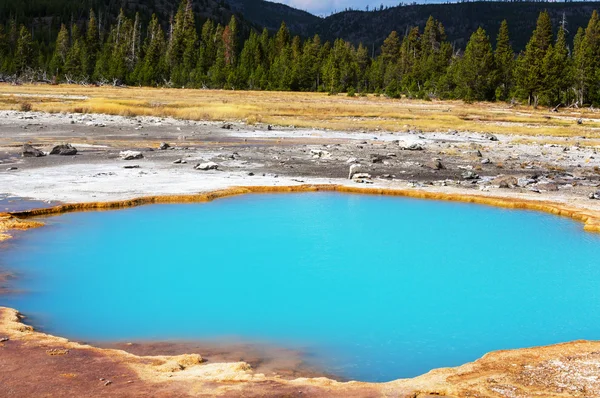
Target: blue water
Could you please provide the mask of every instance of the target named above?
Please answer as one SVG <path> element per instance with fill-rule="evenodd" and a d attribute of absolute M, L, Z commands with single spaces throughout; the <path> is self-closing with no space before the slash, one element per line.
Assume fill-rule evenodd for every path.
<path fill-rule="evenodd" d="M 369 381 L 382 381 L 418 375 L 433 368 L 460 365 L 493 350 L 541 345 L 579 339 L 600 339 L 600 236 L 582 232 L 582 224 L 542 213 L 508 210 L 482 206 L 391 197 L 309 193 L 233 197 L 204 204 L 156 205 L 109 212 L 73 213 L 50 219 L 47 227 L 22 234 L 12 247 L 1 252 L 2 263 L 20 274 L 17 287 L 26 290 L 24 294 L 0 297 L 0 304 L 20 309 L 47 332 L 85 341 L 176 340 L 200 340 L 235 336 L 249 342 L 263 342 L 304 351 L 308 363 L 341 377 Z"/>

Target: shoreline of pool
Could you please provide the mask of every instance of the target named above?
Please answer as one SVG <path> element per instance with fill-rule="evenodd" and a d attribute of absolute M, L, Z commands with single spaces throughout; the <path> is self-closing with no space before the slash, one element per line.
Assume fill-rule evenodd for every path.
<path fill-rule="evenodd" d="M 215 394 L 223 389 L 231 392 L 231 382 L 239 389 L 255 389 L 264 384 L 275 384 L 278 392 L 284 393 L 290 389 L 311 388 L 319 391 L 313 396 L 383 396 L 400 391 L 408 391 L 406 396 L 422 397 L 432 394 L 451 396 L 461 396 L 466 391 L 486 391 L 490 394 L 504 397 L 498 381 L 514 376 L 513 371 L 529 372 L 531 368 L 541 368 L 540 372 L 549 372 L 552 361 L 564 363 L 564 358 L 596 356 L 600 367 L 600 342 L 586 341 L 573 341 L 549 346 L 489 352 L 478 360 L 453 368 L 440 368 L 411 379 L 401 379 L 385 383 L 341 382 L 322 377 L 312 378 L 285 379 L 257 373 L 245 362 L 203 363 L 202 358 L 195 354 L 143 357 L 119 350 L 76 343 L 63 338 L 36 331 L 23 323 L 23 318 L 16 309 L 0 307 L 0 338 L 9 337 L 0 347 L 17 340 L 21 344 L 52 348 L 45 348 L 46 355 L 60 357 L 68 355 L 69 350 L 86 350 L 94 354 L 111 358 L 117 363 L 129 367 L 139 379 L 139 383 L 153 385 L 178 381 L 185 385 L 215 383 Z M 134 199 L 106 202 L 70 203 L 44 208 L 6 213 L 0 213 L 0 241 L 10 239 L 10 231 L 43 227 L 43 223 L 34 218 L 39 217 L 54 216 L 70 212 L 114 210 L 152 204 L 185 203 L 202 203 L 236 195 L 270 193 L 331 192 L 354 194 L 385 195 L 432 200 L 450 201 L 492 206 L 509 209 L 532 210 L 570 218 L 583 224 L 584 230 L 595 233 L 600 233 L 600 211 L 555 201 L 489 194 L 473 194 L 379 187 L 366 188 L 334 184 L 307 184 L 288 186 L 265 186 L 235 187 L 191 195 L 146 196 Z M 522 375 L 512 380 L 511 385 L 520 380 Z M 555 372 L 560 372 L 562 368 L 556 367 Z M 517 368 L 511 369 L 516 360 Z"/>
<path fill-rule="evenodd" d="M 324 192 L 334 192 L 352 194 L 382 195 L 404 197 L 417 199 L 446 201 L 467 203 L 491 206 L 508 209 L 532 210 L 569 218 L 583 224 L 583 229 L 588 232 L 595 233 L 600 233 L 600 210 L 595 210 L 566 203 L 544 199 L 537 200 L 521 197 L 517 195 L 509 196 L 490 194 L 474 194 L 462 192 L 458 193 L 417 189 L 407 189 L 383 187 L 370 187 L 366 188 L 339 184 L 304 184 L 300 185 L 241 186 L 222 189 L 195 194 L 144 196 L 132 199 L 102 202 L 67 203 L 49 207 L 4 213 L 0 212 L 0 242 L 10 239 L 9 230 L 24 230 L 41 227 L 43 223 L 31 219 L 36 217 L 49 216 L 54 216 L 70 212 L 115 210 L 153 204 L 205 203 L 222 198 L 247 194 L 277 193 Z"/>

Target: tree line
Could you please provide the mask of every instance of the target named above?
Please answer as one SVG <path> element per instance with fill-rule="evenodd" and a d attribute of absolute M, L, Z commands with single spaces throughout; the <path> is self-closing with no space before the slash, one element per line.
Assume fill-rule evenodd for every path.
<path fill-rule="evenodd" d="M 105 32 L 101 31 L 93 10 L 85 26 L 61 26 L 53 50 L 47 56 L 26 27 L 10 23 L 0 27 L 0 74 L 5 80 L 36 81 L 169 87 L 298 91 L 347 92 L 350 96 L 374 93 L 394 98 L 457 99 L 468 101 L 526 101 L 532 105 L 563 106 L 600 103 L 600 21 L 597 11 L 593 12 L 586 28 L 579 28 L 571 41 L 564 21 L 554 29 L 548 12 L 541 12 L 526 48 L 517 55 L 512 49 L 507 22 L 502 22 L 494 44 L 482 27 L 473 33 L 464 51 L 447 41 L 444 26 L 430 16 L 423 30 L 413 27 L 402 38 L 396 31 L 390 34 L 377 53 L 361 44 L 356 46 L 341 39 L 323 43 L 317 35 L 305 40 L 291 35 L 284 22 L 277 33 L 251 31 L 248 37 L 242 38 L 235 15 L 227 25 L 216 24 L 210 20 L 197 29 L 191 0 L 184 0 L 165 30 L 155 15 L 144 28 L 138 15 L 130 19 L 122 10 L 113 25 Z"/>

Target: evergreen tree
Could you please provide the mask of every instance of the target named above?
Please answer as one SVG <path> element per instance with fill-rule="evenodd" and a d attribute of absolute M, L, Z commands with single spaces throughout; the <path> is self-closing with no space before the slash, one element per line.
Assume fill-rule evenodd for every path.
<path fill-rule="evenodd" d="M 498 85 L 496 91 L 496 99 L 498 100 L 505 101 L 509 99 L 512 90 L 514 86 L 515 55 L 510 42 L 507 20 L 503 20 L 501 24 L 497 38 L 494 56 L 498 74 Z"/>
<path fill-rule="evenodd" d="M 497 73 L 495 67 L 492 49 L 489 39 L 485 30 L 480 27 L 471 37 L 467 45 L 463 58 L 458 67 L 457 84 L 460 94 L 459 96 L 467 101 L 473 101 L 494 100 Z"/>
<path fill-rule="evenodd" d="M 62 24 L 56 40 L 55 49 L 50 65 L 50 71 L 52 75 L 58 78 L 62 77 L 64 67 L 66 63 L 68 54 L 70 49 L 69 37 L 69 33 L 65 25 Z"/>
<path fill-rule="evenodd" d="M 544 58 L 552 42 L 552 28 L 550 18 L 548 13 L 544 11 L 539 16 L 536 27 L 530 40 L 527 45 L 524 53 L 519 56 L 517 67 L 517 85 L 523 96 L 528 99 L 528 103 L 537 106 L 540 94 L 543 89 L 543 84 L 545 79 L 543 67 Z"/>
<path fill-rule="evenodd" d="M 572 82 L 572 78 L 571 65 L 567 45 L 565 28 L 561 26 L 559 30 L 557 40 L 555 44 L 550 46 L 543 61 L 543 71 L 544 79 L 542 92 L 544 104 L 554 106 L 561 103 L 566 93 Z"/>
<path fill-rule="evenodd" d="M 33 64 L 34 58 L 34 45 L 31 34 L 27 28 L 23 25 L 21 25 L 18 36 L 14 58 L 14 62 L 16 71 L 18 75 L 22 75 L 28 68 L 33 68 L 36 66 Z"/>

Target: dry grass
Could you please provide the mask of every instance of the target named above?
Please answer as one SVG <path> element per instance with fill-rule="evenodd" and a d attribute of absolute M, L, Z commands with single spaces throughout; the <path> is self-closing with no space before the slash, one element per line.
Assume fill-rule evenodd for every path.
<path fill-rule="evenodd" d="M 591 138 L 600 138 L 600 114 L 590 110 L 564 110 L 555 114 L 545 109 L 536 110 L 523 106 L 512 107 L 501 103 L 496 104 L 482 103 L 466 104 L 459 101 L 435 101 L 393 100 L 373 95 L 353 98 L 316 93 L 265 92 L 177 89 L 92 87 L 31 85 L 25 86 L 0 85 L 0 109 L 20 110 L 23 103 L 30 103 L 36 111 L 90 113 L 101 113 L 126 116 L 157 116 L 196 120 L 227 121 L 238 121 L 253 124 L 261 123 L 287 126 L 325 128 L 339 130 L 359 130 L 374 131 L 379 130 L 400 131 L 414 129 L 433 131 L 458 130 L 507 134 L 544 135 L 559 137 L 581 136 Z M 582 126 L 575 123 L 578 118 L 584 118 Z"/>

